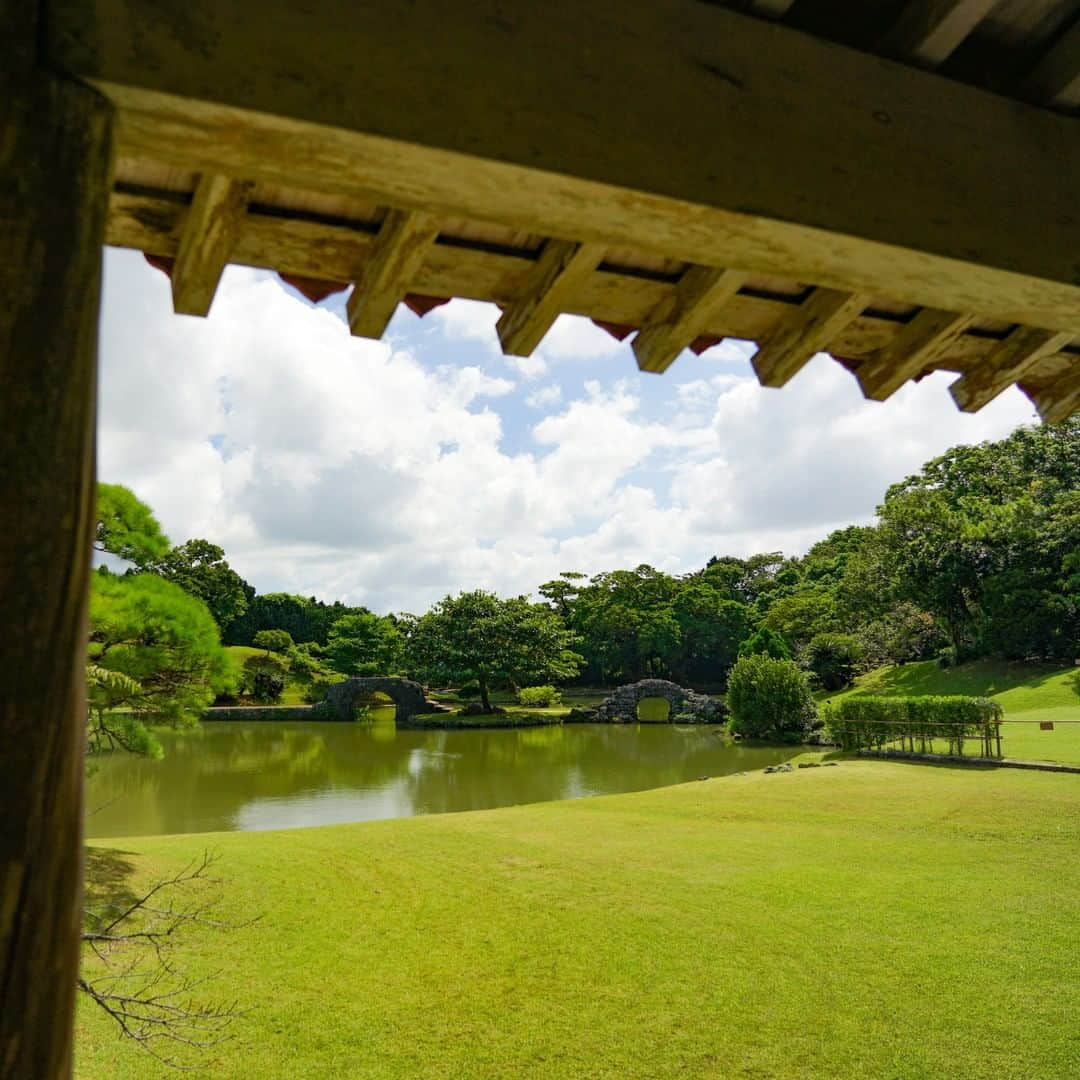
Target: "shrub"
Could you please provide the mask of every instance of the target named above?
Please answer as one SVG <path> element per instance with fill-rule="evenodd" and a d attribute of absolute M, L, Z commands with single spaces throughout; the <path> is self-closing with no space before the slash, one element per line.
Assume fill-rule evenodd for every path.
<path fill-rule="evenodd" d="M 242 684 L 245 692 L 261 703 L 273 703 L 279 700 L 284 690 L 285 686 L 287 668 L 285 663 L 280 657 L 269 653 L 265 655 L 248 657 L 243 664 Z"/>
<path fill-rule="evenodd" d="M 991 699 L 958 695 L 928 696 L 904 697 L 850 697 L 830 705 L 827 710 L 827 725 L 833 739 L 843 750 L 880 749 L 892 743 L 899 743 L 899 748 L 925 753 L 944 752 L 962 756 L 967 738 L 981 740 L 984 756 L 997 756 L 997 735 L 1003 712 L 1000 705 Z M 946 750 L 935 749 L 934 740 L 945 743 Z"/>
<path fill-rule="evenodd" d="M 806 663 L 825 690 L 833 691 L 842 689 L 851 684 L 857 671 L 858 665 L 862 657 L 862 649 L 858 638 L 853 635 L 836 633 L 821 633 L 813 637 L 806 648 Z"/>
<path fill-rule="evenodd" d="M 746 737 L 795 742 L 802 740 L 810 730 L 816 711 L 808 680 L 804 672 L 791 660 L 773 658 L 765 655 L 752 654 L 740 657 L 730 673 L 728 683 L 727 704 L 732 716 L 732 731 Z"/>
<path fill-rule="evenodd" d="M 525 687 L 519 690 L 517 696 L 519 704 L 529 707 L 549 707 L 561 704 L 561 692 L 555 687 L 548 685 L 543 686 Z"/>
<path fill-rule="evenodd" d="M 766 627 L 762 627 L 739 645 L 738 653 L 740 657 L 755 655 L 763 655 L 778 659 L 791 659 L 791 650 L 782 636 Z"/>
<path fill-rule="evenodd" d="M 479 697 L 481 693 L 479 685 L 475 682 L 469 682 L 457 690 L 457 697 L 464 699 Z"/>
<path fill-rule="evenodd" d="M 324 678 L 315 678 L 302 690 L 302 699 L 309 704 L 319 704 L 325 700 L 331 687 L 337 683 L 343 681 L 342 677 L 332 677 Z"/>
<path fill-rule="evenodd" d="M 286 631 L 279 629 L 268 629 L 258 631 L 253 638 L 254 647 L 262 648 L 269 652 L 283 654 L 288 652 L 294 645 L 293 637 Z"/>

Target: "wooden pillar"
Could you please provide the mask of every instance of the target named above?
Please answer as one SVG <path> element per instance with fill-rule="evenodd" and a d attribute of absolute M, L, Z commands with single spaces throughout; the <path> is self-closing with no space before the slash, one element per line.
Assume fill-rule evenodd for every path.
<path fill-rule="evenodd" d="M 73 1010 L 78 965 L 81 912 L 82 792 L 84 769 L 86 600 L 93 521 L 96 363 L 102 248 L 110 176 L 111 108 L 97 92 L 37 69 L 33 43 L 33 5 L 0 0 L 0 13 L 14 29 L 9 66 L 0 78 L 0 638 L 3 660 L 0 664 L 0 1075 L 7 1080 L 51 1080 L 71 1075 Z"/>

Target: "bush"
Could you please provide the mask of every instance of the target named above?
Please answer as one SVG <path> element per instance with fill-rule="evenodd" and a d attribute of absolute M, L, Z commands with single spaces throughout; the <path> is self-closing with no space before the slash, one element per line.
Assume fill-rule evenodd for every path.
<path fill-rule="evenodd" d="M 813 637 L 806 648 L 806 663 L 825 690 L 835 691 L 845 688 L 853 681 L 863 654 L 859 639 L 853 635 L 836 633 L 821 633 Z"/>
<path fill-rule="evenodd" d="M 732 716 L 732 731 L 746 737 L 799 743 L 808 733 L 817 712 L 806 675 L 793 661 L 754 654 L 740 657 L 730 673 L 728 683 L 727 704 Z"/>
<path fill-rule="evenodd" d="M 467 683 L 457 690 L 457 697 L 464 699 L 479 697 L 482 694 L 478 683 L 474 682 Z"/>
<path fill-rule="evenodd" d="M 273 703 L 279 700 L 285 687 L 287 667 L 283 659 L 273 654 L 248 657 L 243 663 L 242 685 L 245 692 L 261 703 Z"/>
<path fill-rule="evenodd" d="M 302 690 L 302 699 L 309 704 L 319 704 L 325 700 L 331 687 L 344 680 L 340 677 L 329 677 L 327 678 L 315 678 Z"/>
<path fill-rule="evenodd" d="M 254 647 L 262 648 L 269 652 L 283 654 L 288 652 L 294 645 L 293 637 L 286 631 L 279 629 L 268 629 L 258 631 L 253 638 Z"/>
<path fill-rule="evenodd" d="M 997 756 L 997 735 L 1003 712 L 1000 705 L 990 699 L 957 695 L 905 697 L 850 697 L 830 705 L 827 710 L 826 721 L 833 740 L 845 750 L 881 749 L 892 743 L 899 743 L 899 748 L 925 753 L 942 752 L 962 756 L 967 738 L 982 741 L 984 756 Z M 934 740 L 945 743 L 946 750 L 935 749 Z"/>
<path fill-rule="evenodd" d="M 766 627 L 762 627 L 739 645 L 738 653 L 740 657 L 755 655 L 763 655 L 777 659 L 791 659 L 791 650 L 782 636 Z"/>
<path fill-rule="evenodd" d="M 561 704 L 561 692 L 555 687 L 548 685 L 543 686 L 525 687 L 520 689 L 517 694 L 519 704 L 529 707 L 551 707 Z"/>

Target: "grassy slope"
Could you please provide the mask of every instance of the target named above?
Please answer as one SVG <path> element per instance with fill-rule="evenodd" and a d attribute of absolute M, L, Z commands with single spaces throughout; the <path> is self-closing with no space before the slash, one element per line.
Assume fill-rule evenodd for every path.
<path fill-rule="evenodd" d="M 294 679 L 291 675 L 286 678 L 286 686 L 278 705 L 301 705 L 306 704 L 303 697 L 303 692 L 306 685 L 303 681 Z M 259 648 L 247 646 L 224 646 L 237 673 L 241 671 L 243 662 L 251 656 L 260 656 L 265 655 L 265 650 Z"/>
<path fill-rule="evenodd" d="M 772 776 L 756 773 L 642 793 L 484 812 L 280 832 L 112 841 L 146 878 L 179 865 L 209 846 L 220 852 L 224 916 L 264 915 L 258 924 L 230 932 L 198 931 L 177 959 L 191 973 L 219 971 L 218 993 L 250 1010 L 213 1076 L 275 1078 L 758 1077 L 1064 1078 L 1076 1066 L 1080 995 L 1076 930 L 1080 917 L 1080 784 L 1074 776 L 929 767 L 880 762 L 845 762 L 839 766 Z M 84 1004 L 79 1019 L 78 1076 L 84 1080 L 168 1077 L 136 1048 L 117 1039 L 106 1018 Z"/>
<path fill-rule="evenodd" d="M 993 661 L 978 661 L 950 669 L 941 669 L 932 661 L 879 668 L 859 678 L 854 687 L 831 697 L 834 701 L 842 697 L 875 694 L 967 694 L 989 696 L 1000 703 L 1005 711 L 1006 722 L 1003 726 L 1003 751 L 1007 757 L 1080 763 L 1080 723 L 1061 723 L 1065 721 L 1080 721 L 1080 669 Z M 1037 721 L 1054 721 L 1054 731 L 1040 731 Z"/>

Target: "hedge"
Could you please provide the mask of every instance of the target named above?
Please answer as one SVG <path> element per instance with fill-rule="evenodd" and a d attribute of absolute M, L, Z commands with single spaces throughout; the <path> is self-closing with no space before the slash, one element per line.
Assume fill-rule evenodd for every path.
<path fill-rule="evenodd" d="M 834 740 L 843 750 L 880 749 L 898 743 L 898 749 L 916 752 L 964 755 L 965 739 L 978 740 L 981 744 L 981 757 L 1001 757 L 1000 726 L 1004 712 L 999 704 L 987 698 L 963 696 L 928 696 L 901 697 L 849 697 L 826 707 L 826 724 Z M 943 751 L 934 749 L 934 740 L 946 742 L 947 749 Z"/>

